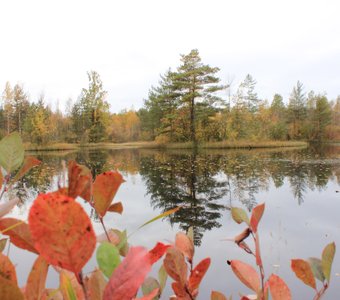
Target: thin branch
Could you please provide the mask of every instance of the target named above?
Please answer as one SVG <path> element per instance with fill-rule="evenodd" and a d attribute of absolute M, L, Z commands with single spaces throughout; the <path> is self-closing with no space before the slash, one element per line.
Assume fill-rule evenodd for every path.
<path fill-rule="evenodd" d="M 99 219 L 103 228 L 107 238 L 110 243 L 111 243 L 111 240 L 109 235 L 106 229 L 105 225 L 103 221 L 103 217 L 100 216 Z"/>

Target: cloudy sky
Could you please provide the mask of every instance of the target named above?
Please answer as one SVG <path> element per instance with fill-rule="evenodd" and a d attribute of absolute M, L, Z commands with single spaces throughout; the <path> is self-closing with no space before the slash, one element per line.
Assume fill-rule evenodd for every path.
<path fill-rule="evenodd" d="M 47 101 L 53 105 L 58 101 L 62 109 L 68 98 L 77 99 L 82 87 L 86 87 L 88 83 L 86 72 L 93 69 L 98 72 L 107 91 L 112 113 L 127 108 L 140 109 L 151 85 L 156 85 L 160 75 L 170 67 L 175 68 L 179 65 L 180 54 L 185 54 L 197 47 L 204 63 L 219 67 L 222 83 L 232 79 L 235 91 L 240 81 L 249 73 L 256 79 L 258 96 L 271 100 L 274 93 L 280 93 L 286 100 L 298 79 L 303 83 L 306 91 L 326 92 L 330 100 L 340 94 L 340 1 L 272 0 L 211 0 L 207 1 L 193 0 L 126 0 L 122 1 L 108 0 L 82 1 L 72 0 L 0 0 L 0 38 L 0 90 L 8 80 L 13 85 L 18 82 L 23 83 L 33 102 L 43 92 Z"/>

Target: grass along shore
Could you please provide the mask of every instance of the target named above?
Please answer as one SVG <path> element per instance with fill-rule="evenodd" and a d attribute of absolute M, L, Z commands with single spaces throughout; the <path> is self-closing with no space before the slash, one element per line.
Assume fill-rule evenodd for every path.
<path fill-rule="evenodd" d="M 59 151 L 70 150 L 93 149 L 120 149 L 139 148 L 143 149 L 147 148 L 156 149 L 193 149 L 195 145 L 191 142 L 162 144 L 154 142 L 130 142 L 128 143 L 92 143 L 82 144 L 60 143 L 44 145 L 36 145 L 29 143 L 25 143 L 25 150 L 30 151 Z M 307 147 L 309 143 L 301 141 L 251 141 L 241 140 L 239 141 L 208 142 L 198 144 L 198 149 L 236 149 L 271 148 L 294 147 Z"/>

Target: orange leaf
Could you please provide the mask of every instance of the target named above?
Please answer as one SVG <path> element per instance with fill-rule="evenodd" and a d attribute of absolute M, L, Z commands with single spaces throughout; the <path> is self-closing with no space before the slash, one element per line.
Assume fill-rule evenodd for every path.
<path fill-rule="evenodd" d="M 141 298 L 136 298 L 136 300 L 151 300 L 159 294 L 159 288 L 155 288 L 151 293 Z"/>
<path fill-rule="evenodd" d="M 260 291 L 260 280 L 259 276 L 256 271 L 253 267 L 241 261 L 237 260 L 232 260 L 231 262 L 231 266 L 233 271 L 243 284 L 244 284 L 249 288 L 256 292 Z"/>
<path fill-rule="evenodd" d="M 29 213 L 29 225 L 36 248 L 49 264 L 58 266 L 78 274 L 86 263 L 91 257 L 96 245 L 96 239 L 90 219 L 82 207 L 72 198 L 59 194 L 52 193 L 48 194 L 42 194 L 37 197 L 32 206 Z"/>
<path fill-rule="evenodd" d="M 41 161 L 31 156 L 26 156 L 24 159 L 24 160 L 23 164 L 18 172 L 13 179 L 13 183 L 14 182 L 18 180 L 26 174 L 29 170 L 38 165 L 42 162 Z"/>
<path fill-rule="evenodd" d="M 64 270 L 63 269 L 60 273 L 60 286 L 59 290 L 61 291 L 64 300 L 71 300 L 75 299 L 80 300 L 85 300 L 83 289 L 80 284 L 79 284 L 75 275 Z"/>
<path fill-rule="evenodd" d="M 209 299 L 214 300 L 227 300 L 227 298 L 221 293 L 216 291 L 212 291 L 211 294 L 211 298 Z"/>
<path fill-rule="evenodd" d="M 124 180 L 121 174 L 115 171 L 109 171 L 111 172 L 106 172 L 97 176 L 93 185 L 93 189 L 94 205 L 97 213 L 102 217 L 105 215 L 119 187 Z"/>
<path fill-rule="evenodd" d="M 21 291 L 17 285 L 12 281 L 8 280 L 1 276 L 0 277 L 0 299 L 3 300 L 24 300 L 24 297 Z"/>
<path fill-rule="evenodd" d="M 102 300 L 105 288 L 105 287 L 107 283 L 101 271 L 97 269 L 93 272 L 92 272 L 90 277 L 87 281 L 86 283 L 88 294 L 88 298 L 92 300 Z"/>
<path fill-rule="evenodd" d="M 301 259 L 292 259 L 291 262 L 291 267 L 297 277 L 301 280 L 307 285 L 313 288 L 314 289 L 316 289 L 316 284 L 314 276 L 310 265 L 308 262 Z"/>
<path fill-rule="evenodd" d="M 153 264 L 159 260 L 164 254 L 166 251 L 170 246 L 171 245 L 166 245 L 162 243 L 158 242 L 154 248 L 149 251 L 149 256 L 151 264 Z"/>
<path fill-rule="evenodd" d="M 8 228 L 13 226 L 13 228 L 9 230 L 7 230 L 2 234 L 9 235 L 10 239 L 13 244 L 18 247 L 22 249 L 24 249 L 34 253 L 38 253 L 34 246 L 34 244 L 28 224 L 25 223 L 20 220 L 13 218 L 4 218 L 0 219 L 0 230 L 3 231 Z M 19 223 L 22 223 L 17 226 L 14 226 Z"/>
<path fill-rule="evenodd" d="M 258 205 L 253 209 L 250 222 L 250 226 L 253 232 L 256 233 L 257 231 L 258 224 L 260 221 L 262 217 L 265 207 L 265 203 L 263 203 Z"/>
<path fill-rule="evenodd" d="M 256 232 L 255 235 L 256 239 L 255 244 L 255 249 L 256 263 L 258 266 L 262 266 L 262 261 L 260 251 L 260 245 L 258 232 Z"/>
<path fill-rule="evenodd" d="M 188 259 L 191 263 L 194 255 L 194 245 L 190 238 L 185 234 L 181 232 L 180 232 L 176 234 L 175 245 Z"/>
<path fill-rule="evenodd" d="M 127 255 L 120 265 L 116 268 L 111 277 L 105 289 L 103 300 L 130 300 L 134 298 L 139 288 L 142 284 L 146 276 L 151 269 L 151 264 L 148 253 L 149 253 L 145 248 L 141 247 L 131 247 Z"/>
<path fill-rule="evenodd" d="M 192 292 L 198 288 L 200 284 L 202 279 L 207 271 L 209 267 L 211 262 L 210 258 L 204 258 L 193 270 L 189 278 L 188 289 Z"/>
<path fill-rule="evenodd" d="M 273 300 L 290 300 L 292 299 L 290 290 L 289 289 L 286 283 L 278 276 L 274 274 L 273 274 L 269 277 L 268 281 L 270 290 L 272 297 Z"/>
<path fill-rule="evenodd" d="M 119 202 L 112 204 L 108 209 L 108 211 L 112 212 L 116 212 L 117 213 L 122 214 L 123 210 L 123 206 L 121 202 Z"/>
<path fill-rule="evenodd" d="M 91 199 L 92 177 L 91 171 L 85 166 L 77 164 L 75 161 L 70 161 L 68 165 L 68 181 L 69 179 L 68 195 L 73 198 L 75 198 L 78 196 L 82 197 L 85 200 L 89 202 Z"/>
<path fill-rule="evenodd" d="M 171 277 L 176 281 L 180 283 L 184 286 L 186 282 L 187 278 L 187 265 L 185 261 L 183 253 L 175 247 L 172 247 L 167 249 L 167 253 L 163 263 L 166 271 L 170 277 Z"/>
<path fill-rule="evenodd" d="M 45 286 L 48 269 L 48 265 L 44 258 L 40 255 L 36 260 L 29 275 L 25 291 L 26 300 L 32 300 L 41 299 L 42 295 L 43 295 L 45 290 Z"/>
<path fill-rule="evenodd" d="M 7 256 L 6 256 L 1 253 L 0 254 L 0 276 L 7 280 L 11 281 L 12 282 L 16 285 L 17 285 L 17 280 L 15 268 L 14 266 Z"/>

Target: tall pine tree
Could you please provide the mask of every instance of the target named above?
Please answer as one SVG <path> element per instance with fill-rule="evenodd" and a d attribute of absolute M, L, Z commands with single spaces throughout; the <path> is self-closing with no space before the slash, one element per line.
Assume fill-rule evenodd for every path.
<path fill-rule="evenodd" d="M 216 103 L 224 101 L 215 93 L 225 88 L 223 86 L 217 84 L 221 81 L 215 74 L 220 70 L 216 67 L 214 68 L 202 63 L 198 50 L 194 49 L 188 55 L 181 55 L 181 64 L 174 76 L 174 84 L 177 91 L 179 92 L 181 100 L 181 104 L 187 111 L 189 117 L 190 131 L 189 135 L 191 141 L 195 143 L 197 142 L 196 129 L 200 120 L 198 119 L 199 111 L 205 110 L 210 107 L 213 107 Z"/>

